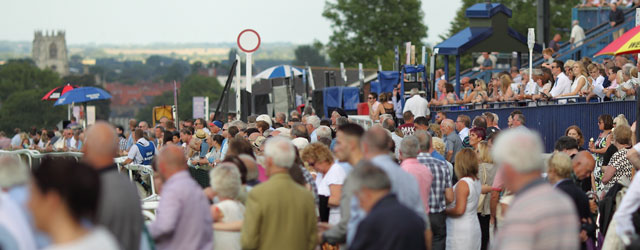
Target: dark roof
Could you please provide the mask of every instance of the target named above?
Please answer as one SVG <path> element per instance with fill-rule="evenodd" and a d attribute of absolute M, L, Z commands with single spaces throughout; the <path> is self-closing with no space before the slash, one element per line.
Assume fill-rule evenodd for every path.
<path fill-rule="evenodd" d="M 493 33 L 493 29 L 489 27 L 467 27 L 436 46 L 438 50 L 437 54 L 452 55 L 461 54 L 468 49 L 491 36 Z"/>
<path fill-rule="evenodd" d="M 513 16 L 512 15 L 512 11 L 505 6 L 499 3 L 477 3 L 467 9 L 465 13 L 467 18 L 490 18 L 496 14 L 501 12 L 505 14 L 509 17 Z"/>
<path fill-rule="evenodd" d="M 503 5 L 498 3 L 485 3 L 481 4 L 475 4 L 466 10 L 467 17 L 469 18 L 470 26 L 460 31 L 436 46 L 437 54 L 446 55 L 460 55 L 468 51 L 473 52 L 511 52 L 515 51 L 528 52 L 527 37 L 521 34 L 508 26 L 508 21 L 512 13 L 510 9 Z M 536 44 L 534 47 L 534 51 L 540 52 L 542 47 Z"/>

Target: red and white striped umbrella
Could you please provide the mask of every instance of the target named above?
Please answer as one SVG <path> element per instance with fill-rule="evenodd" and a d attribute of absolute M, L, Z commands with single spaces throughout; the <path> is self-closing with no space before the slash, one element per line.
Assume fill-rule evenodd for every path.
<path fill-rule="evenodd" d="M 57 87 L 48 92 L 47 94 L 43 96 L 41 100 L 47 100 L 54 101 L 61 97 L 64 94 L 69 91 L 74 89 L 78 87 L 70 84 L 67 84 L 64 86 Z"/>

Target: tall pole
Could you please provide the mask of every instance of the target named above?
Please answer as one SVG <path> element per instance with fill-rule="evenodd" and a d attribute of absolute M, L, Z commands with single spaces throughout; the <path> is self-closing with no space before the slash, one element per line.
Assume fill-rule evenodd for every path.
<path fill-rule="evenodd" d="M 174 120 L 176 128 L 179 128 L 179 124 L 178 109 L 178 95 L 177 84 L 175 80 L 174 81 L 174 97 L 175 115 Z"/>
<path fill-rule="evenodd" d="M 252 53 L 246 53 L 246 90 L 250 93 L 252 93 Z"/>
<path fill-rule="evenodd" d="M 239 120 L 240 119 L 241 115 L 241 66 L 240 64 L 236 64 L 236 81 L 235 79 L 236 87 L 236 116 Z M 240 57 L 237 53 L 236 56 L 236 61 L 240 61 Z"/>
<path fill-rule="evenodd" d="M 531 81 L 532 77 L 532 64 L 533 50 L 535 43 L 535 33 L 534 28 L 528 28 L 528 38 L 529 58 L 529 78 Z M 528 83 L 524 83 L 525 85 Z"/>
<path fill-rule="evenodd" d="M 246 53 L 246 89 L 249 94 L 249 95 L 252 100 L 252 53 Z M 248 108 L 248 115 L 253 113 L 253 105 L 255 104 L 251 100 L 251 104 Z"/>

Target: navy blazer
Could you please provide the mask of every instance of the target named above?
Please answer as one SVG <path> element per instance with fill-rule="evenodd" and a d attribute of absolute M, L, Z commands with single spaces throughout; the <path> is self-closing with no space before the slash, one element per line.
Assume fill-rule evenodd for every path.
<path fill-rule="evenodd" d="M 424 234 L 426 228 L 425 221 L 413 211 L 400 203 L 394 194 L 388 194 L 377 202 L 367 216 L 363 219 L 359 225 L 353 242 L 349 248 L 350 250 L 371 249 L 387 250 L 398 249 L 407 250 L 418 249 L 422 250 L 426 249 L 425 235 Z"/>

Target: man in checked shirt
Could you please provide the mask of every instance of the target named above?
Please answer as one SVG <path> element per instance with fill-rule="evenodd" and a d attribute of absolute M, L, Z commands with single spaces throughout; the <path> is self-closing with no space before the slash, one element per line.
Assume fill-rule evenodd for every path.
<path fill-rule="evenodd" d="M 429 218 L 433 235 L 432 242 L 432 250 L 444 250 L 446 241 L 446 217 L 445 213 L 446 205 L 454 200 L 454 195 L 452 185 L 452 180 L 450 170 L 445 162 L 432 157 L 429 152 L 432 148 L 432 138 L 430 134 L 424 131 L 416 131 L 414 134 L 418 139 L 420 143 L 420 152 L 417 158 L 419 162 L 427 166 L 430 170 L 433 176 L 429 198 Z"/>

